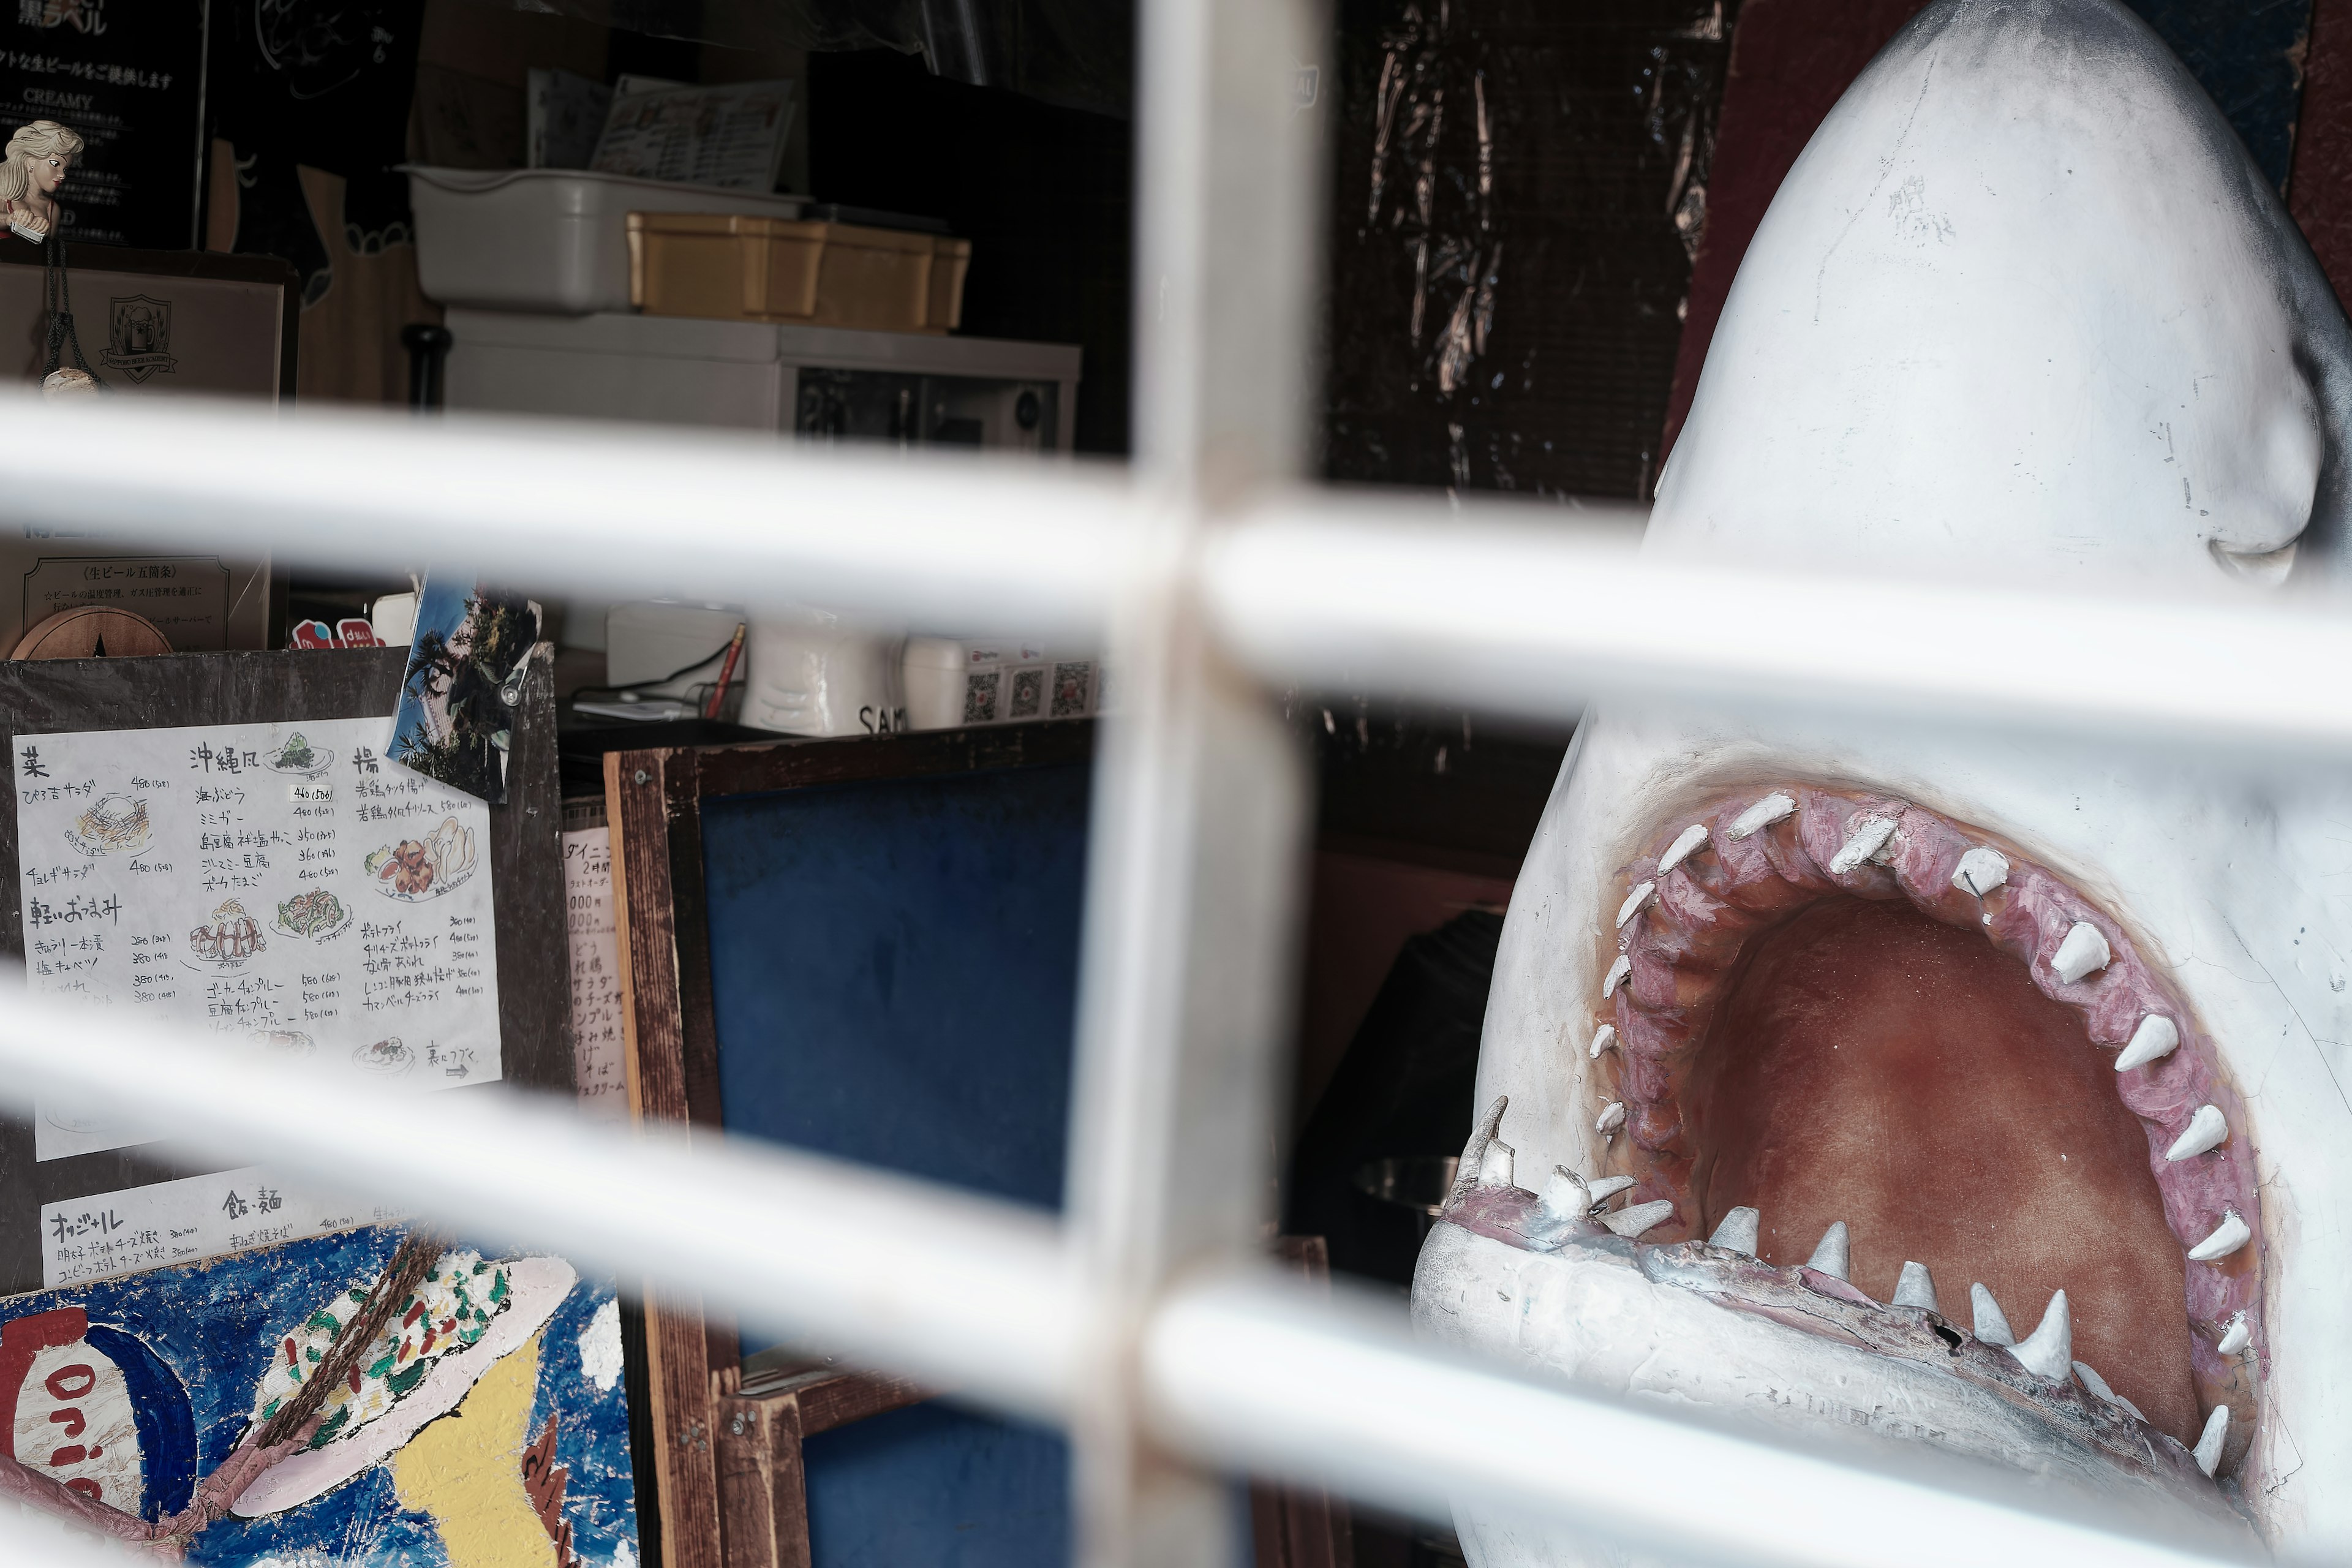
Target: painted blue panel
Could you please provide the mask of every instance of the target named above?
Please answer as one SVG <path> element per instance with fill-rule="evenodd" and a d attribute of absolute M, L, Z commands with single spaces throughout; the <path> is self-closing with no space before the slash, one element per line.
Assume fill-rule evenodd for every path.
<path fill-rule="evenodd" d="M 723 1122 L 733 1130 L 1055 1209 L 1062 1198 L 1090 772 L 1083 763 L 845 784 L 705 801 L 701 816 Z M 1068 1562 L 1067 1447 L 1059 1435 L 929 1403 L 816 1436 L 804 1446 L 813 1555 L 819 1568 L 1046 1568 Z"/>
<path fill-rule="evenodd" d="M 1068 1450 L 1061 1436 L 1051 1431 L 994 1420 L 932 1402 L 814 1436 L 804 1446 L 812 1555 L 822 1568 L 1055 1568 L 1069 1561 Z"/>
<path fill-rule="evenodd" d="M 401 1232 L 372 1227 L 0 1300 L 0 1349 L 24 1331 L 76 1311 L 87 1321 L 79 1341 L 122 1372 L 139 1445 L 147 1518 L 185 1502 L 191 1479 L 215 1471 L 251 1433 L 258 1391 L 312 1310 L 329 1311 L 367 1289 L 395 1254 Z M 521 1437 L 555 1428 L 553 1457 L 566 1472 L 558 1510 L 582 1568 L 640 1568 L 616 1301 L 611 1286 L 560 1268 L 543 1294 L 508 1296 L 506 1310 L 527 1312 L 537 1366 L 533 1400 Z M 452 1559 L 429 1503 L 403 1498 L 391 1464 L 362 1463 L 342 1481 L 271 1513 L 223 1518 L 194 1536 L 185 1561 L 196 1567 L 242 1568 L 256 1562 L 352 1563 L 362 1568 L 446 1568 Z M 541 1521 L 520 1507 L 503 1517 L 522 1531 L 493 1542 L 518 1563 L 555 1556 Z M 445 1399 L 463 1418 L 470 1379 L 417 1397 Z M 511 1494 L 519 1504 L 525 1492 L 520 1447 Z M 30 1344 L 69 1343 L 34 1333 Z M 362 1422 L 345 1439 L 364 1443 Z"/>
<path fill-rule="evenodd" d="M 2231 122 L 2273 188 L 2284 189 L 2289 174 L 2302 89 L 2302 61 L 2309 36 L 2313 0 L 2126 0 L 2179 57 Z"/>
<path fill-rule="evenodd" d="M 723 1119 L 730 1129 L 1055 1209 L 1062 1195 L 1090 769 L 1077 763 L 836 785 L 706 801 L 701 816 Z"/>

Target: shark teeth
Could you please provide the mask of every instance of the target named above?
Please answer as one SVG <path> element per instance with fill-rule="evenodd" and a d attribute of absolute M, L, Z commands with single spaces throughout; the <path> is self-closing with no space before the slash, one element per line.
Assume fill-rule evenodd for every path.
<path fill-rule="evenodd" d="M 1614 923 L 1621 931 L 1634 917 L 1655 892 L 1656 885 L 1654 881 L 1643 881 L 1632 889 L 1621 905 Z"/>
<path fill-rule="evenodd" d="M 1637 1184 L 1635 1178 L 1622 1175 L 1611 1175 L 1595 1178 L 1588 1184 L 1591 1205 L 1596 1206 L 1621 1192 L 1630 1189 Z"/>
<path fill-rule="evenodd" d="M 2232 1254 L 2251 1238 L 2251 1229 L 2234 1209 L 2227 1209 L 2223 1219 L 2208 1237 L 2189 1250 L 2188 1257 L 2193 1261 L 2210 1262 Z"/>
<path fill-rule="evenodd" d="M 2076 921 L 2069 930 L 2050 961 L 2050 967 L 2063 983 L 2072 984 L 2105 968 L 2112 960 L 2111 949 L 2104 934 L 2095 926 L 2086 921 Z"/>
<path fill-rule="evenodd" d="M 2075 1361 L 2071 1363 L 2075 1375 L 2086 1389 L 2106 1403 L 2123 1409 L 2144 1422 L 2146 1418 L 2138 1407 L 2127 1399 L 2115 1393 L 2099 1373 L 2086 1363 Z"/>
<path fill-rule="evenodd" d="M 2224 1355 L 2234 1355 L 2244 1350 L 2251 1342 L 2251 1328 L 2247 1313 L 2242 1310 L 2231 1315 L 2217 1345 L 2218 1352 Z"/>
<path fill-rule="evenodd" d="M 2229 1137 L 2229 1128 L 2222 1112 L 2214 1104 L 2200 1105 L 2187 1126 L 2168 1150 L 2165 1157 L 2169 1162 L 2177 1163 L 2209 1152 L 2223 1143 Z"/>
<path fill-rule="evenodd" d="M 2063 1380 L 2072 1369 L 2071 1316 L 2064 1290 L 2054 1292 L 2040 1324 L 2026 1340 L 2009 1348 L 2011 1355 L 2028 1371 L 2048 1381 Z"/>
<path fill-rule="evenodd" d="M 1746 839 L 1757 832 L 1794 814 L 1797 808 L 1795 799 L 1787 794 L 1776 792 L 1766 796 L 1743 811 L 1727 830 L 1727 837 L 1735 841 Z"/>
<path fill-rule="evenodd" d="M 1636 1238 L 1645 1231 L 1666 1219 L 1673 1213 L 1674 1204 L 1669 1200 L 1657 1200 L 1631 1205 L 1601 1216 L 1601 1223 L 1615 1235 L 1629 1239 Z"/>
<path fill-rule="evenodd" d="M 2017 1343 L 2014 1332 L 1992 1292 L 1979 1281 L 1970 1287 L 1973 1330 L 1976 1338 L 1988 1344 L 2007 1347 Z"/>
<path fill-rule="evenodd" d="M 2210 1478 L 2214 1475 L 2221 1458 L 2231 1424 L 2231 1413 L 2228 1405 L 2222 1405 L 2215 1407 L 2210 1414 L 2204 1427 L 2193 1449 L 2193 1457 L 2200 1470 Z"/>
<path fill-rule="evenodd" d="M 1497 1139 L 1490 1139 L 1480 1155 L 1477 1171 L 1477 1182 L 1480 1186 L 1507 1188 L 1515 1186 L 1515 1149 Z"/>
<path fill-rule="evenodd" d="M 2169 1017 L 2151 1014 L 2142 1018 L 2114 1066 L 2117 1072 L 2126 1071 L 2169 1056 L 2180 1044 L 2178 1026 Z"/>
<path fill-rule="evenodd" d="M 1981 900 L 2006 884 L 2010 872 L 2010 865 L 2005 856 L 1988 847 L 1978 847 L 1962 854 L 1951 879 L 1951 886 Z"/>
<path fill-rule="evenodd" d="M 1611 966 L 1604 979 L 1601 994 L 1605 1000 L 1614 993 L 1617 988 L 1630 978 L 1633 965 L 1630 957 L 1621 954 Z"/>
<path fill-rule="evenodd" d="M 1540 1200 L 1547 1212 L 1557 1220 L 1581 1220 L 1594 1205 L 1589 1185 L 1577 1173 L 1565 1166 L 1555 1166 L 1546 1184 Z"/>
<path fill-rule="evenodd" d="M 1611 1133 L 1622 1125 L 1626 1118 L 1626 1110 L 1622 1101 L 1611 1101 L 1595 1120 L 1595 1130 L 1604 1135 Z"/>
<path fill-rule="evenodd" d="M 1896 823 L 1895 818 L 1864 815 L 1850 822 L 1848 837 L 1832 858 L 1828 868 L 1834 876 L 1846 874 L 1879 856 L 1895 830 Z"/>
<path fill-rule="evenodd" d="M 1805 1267 L 1839 1279 L 1850 1281 L 1851 1258 L 1848 1228 L 1843 1221 L 1831 1223 Z"/>
<path fill-rule="evenodd" d="M 1753 1207 L 1738 1206 L 1729 1211 L 1709 1238 L 1708 1245 L 1752 1257 L 1757 1253 L 1759 1237 L 1759 1212 Z"/>
<path fill-rule="evenodd" d="M 1930 1272 L 1924 1264 L 1907 1260 L 1903 1264 L 1893 1299 L 1893 1305 L 1921 1309 L 1940 1314 L 1940 1309 Z"/>
<path fill-rule="evenodd" d="M 1617 1042 L 1617 1031 L 1613 1025 L 1603 1024 L 1598 1028 L 1592 1037 L 1588 1051 L 1588 1059 L 1597 1059 L 1605 1051 L 1613 1047 Z"/>
<path fill-rule="evenodd" d="M 1657 868 L 1658 876 L 1663 878 L 1709 840 L 1709 831 L 1704 824 L 1694 824 L 1684 830 L 1660 858 Z"/>

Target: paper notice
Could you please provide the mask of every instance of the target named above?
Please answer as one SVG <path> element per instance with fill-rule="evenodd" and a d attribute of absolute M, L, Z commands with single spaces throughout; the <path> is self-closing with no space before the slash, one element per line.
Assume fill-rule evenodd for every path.
<path fill-rule="evenodd" d="M 501 1077 L 488 810 L 479 800 L 382 760 L 386 719 L 18 736 L 14 756 L 26 975 L 36 994 L 100 1006 L 333 1067 L 366 1087 L 452 1087 Z M 110 1104 L 41 1102 L 35 1119 L 37 1160 L 145 1142 L 171 1130 L 136 1125 Z"/>
<path fill-rule="evenodd" d="M 628 1108 L 623 1049 L 622 1005 L 608 826 L 562 832 L 576 1084 L 583 1108 L 593 1114 L 625 1119 Z"/>
<path fill-rule="evenodd" d="M 763 195 L 774 190 L 793 117 L 794 86 L 789 79 L 715 86 L 686 86 L 614 96 L 591 166 L 595 172 L 663 181 L 710 185 Z"/>
<path fill-rule="evenodd" d="M 44 1286 L 53 1288 L 222 1256 L 228 1253 L 401 1218 L 393 1209 L 341 1199 L 322 1199 L 289 1186 L 257 1166 L 45 1204 L 41 1216 Z"/>

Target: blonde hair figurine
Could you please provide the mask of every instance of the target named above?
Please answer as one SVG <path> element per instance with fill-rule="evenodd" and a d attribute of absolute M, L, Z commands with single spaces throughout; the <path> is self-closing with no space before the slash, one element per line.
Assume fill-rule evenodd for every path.
<path fill-rule="evenodd" d="M 16 128 L 0 158 L 0 211 L 5 211 L 7 225 L 19 237 L 36 245 L 43 244 L 58 225 L 58 210 L 53 196 L 86 143 L 78 133 L 58 122 L 40 119 Z"/>

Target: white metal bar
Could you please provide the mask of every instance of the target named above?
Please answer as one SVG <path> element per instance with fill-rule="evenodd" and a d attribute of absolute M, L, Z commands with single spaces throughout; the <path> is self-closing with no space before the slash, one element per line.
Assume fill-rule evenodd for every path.
<path fill-rule="evenodd" d="M 70 1007 L 21 995 L 0 1009 L 0 1099 L 29 1111 L 35 1094 L 120 1107 L 127 1120 L 171 1129 L 173 1144 L 210 1152 L 228 1165 L 259 1162 L 326 1190 L 374 1197 L 483 1241 L 552 1247 L 586 1268 L 700 1289 L 712 1308 L 782 1334 L 814 1333 L 828 1347 L 1039 1418 L 1060 1419 L 1070 1403 L 1087 1313 L 1068 1275 L 1056 1226 L 1045 1215 L 878 1171 L 760 1143 L 703 1140 L 689 1152 L 682 1131 L 604 1129 L 583 1120 L 571 1100 L 491 1089 L 354 1098 L 348 1080 L 209 1037 L 132 1024 L 113 1008 Z"/>
<path fill-rule="evenodd" d="M 1556 508 L 1473 504 L 1443 520 L 1418 504 L 1327 494 L 1276 503 L 1208 544 L 1202 590 L 1221 636 L 1265 679 L 1462 703 L 1481 711 L 1564 716 L 1597 694 L 1659 698 L 1719 706 L 1816 708 L 2080 736 L 2200 741 L 2242 757 L 2245 747 L 2342 754 L 2352 743 L 2352 619 L 2342 602 L 2242 591 L 2192 600 L 2053 594 L 1992 584 L 1714 567 L 1635 551 L 1631 508 L 1591 508 L 1612 526 L 1580 529 Z"/>
<path fill-rule="evenodd" d="M 668 592 L 750 605 L 808 601 L 939 626 L 1010 626 L 1095 637 L 1129 584 L 1197 580 L 1216 635 L 1267 681 L 1347 688 L 1559 718 L 1601 693 L 1858 710 L 2078 734 L 2166 736 L 2343 754 L 2352 739 L 2352 622 L 2326 602 L 2234 594 L 2193 603 L 1695 565 L 1626 550 L 1633 509 L 1587 508 L 1612 526 L 1583 530 L 1573 510 L 1503 502 L 1330 494 L 1276 497 L 1218 530 L 1202 552 L 1142 557 L 1147 507 L 1123 476 L 1082 468 L 795 448 L 772 440 L 608 426 L 257 412 L 234 405 L 114 403 L 94 408 L 44 403 L 34 415 L 71 484 L 0 496 L 0 520 L 41 527 L 111 530 L 163 544 L 394 570 L 438 562 L 544 590 L 611 597 Z M 1191 484 L 1156 505 L 1198 505 Z M 1955 628 L 1951 639 L 1916 636 L 1921 626 Z"/>
<path fill-rule="evenodd" d="M 1153 1418 L 1163 1437 L 1202 1456 L 1339 1489 L 1389 1508 L 1442 1517 L 1451 1502 L 1478 1501 L 1533 1521 L 1563 1521 L 1588 1540 L 1700 1563 L 1748 1563 L 1795 1568 L 1980 1568 L 1992 1563 L 2065 1563 L 2070 1568 L 2177 1568 L 2261 1560 L 2249 1534 L 2216 1527 L 2203 1538 L 2177 1527 L 2160 1541 L 2121 1509 L 2045 1490 L 2033 1509 L 2022 1477 L 1999 1481 L 1948 1463 L 1928 1479 L 1927 1455 L 1913 1466 L 1771 1444 L 1630 1405 L 1523 1381 L 1414 1345 L 1391 1315 L 1335 1308 L 1269 1281 L 1234 1279 L 1179 1290 L 1155 1314 L 1146 1340 L 1145 1376 Z"/>
<path fill-rule="evenodd" d="M 1203 632 L 1188 563 L 1218 510 L 1252 488 L 1300 474 L 1307 422 L 1307 324 L 1316 227 L 1312 124 L 1297 114 L 1294 76 L 1318 39 L 1311 0 L 1147 0 L 1139 8 L 1136 434 L 1139 481 L 1154 503 L 1152 555 L 1133 576 L 1105 661 L 1119 692 L 1097 763 L 1067 1198 L 1073 1259 L 1097 1306 L 1098 1367 L 1071 1413 L 1076 1561 L 1089 1568 L 1213 1568 L 1238 1540 L 1231 1487 L 1150 1446 L 1136 1400 L 1133 1332 L 1167 1281 L 1187 1269 L 1234 1264 L 1254 1245 L 1269 1205 L 1276 1057 L 1285 1028 L 1303 794 L 1293 748 L 1265 695 L 1222 664 Z"/>
<path fill-rule="evenodd" d="M 791 445 L 768 437 L 609 424 L 477 417 L 429 420 L 338 409 L 278 413 L 223 401 L 52 403 L 5 391 L 0 411 L 42 431 L 49 460 L 76 482 L 0 492 L 0 521 L 46 529 L 105 530 L 143 542 L 252 553 L 328 567 L 460 568 L 502 582 L 613 600 L 673 592 L 757 607 L 794 601 L 945 626 L 1096 637 L 1132 544 L 1133 492 L 1120 471 L 1008 455 L 952 455 Z"/>

